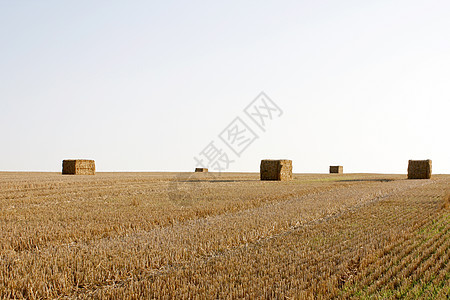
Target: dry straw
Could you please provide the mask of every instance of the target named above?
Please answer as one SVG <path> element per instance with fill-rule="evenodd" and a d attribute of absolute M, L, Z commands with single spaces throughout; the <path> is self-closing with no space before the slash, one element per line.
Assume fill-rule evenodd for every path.
<path fill-rule="evenodd" d="M 408 179 L 429 179 L 431 178 L 432 168 L 432 161 L 428 159 L 429 160 L 409 160 L 408 167 Z"/>
<path fill-rule="evenodd" d="M 95 161 L 93 160 L 77 159 L 73 160 L 63 160 L 62 167 L 62 174 L 67 175 L 95 175 Z"/>
<path fill-rule="evenodd" d="M 450 194 L 449 192 L 446 196 L 445 194 L 444 201 L 443 207 L 446 209 L 450 209 Z"/>
<path fill-rule="evenodd" d="M 208 172 L 208 168 L 195 168 L 195 172 Z"/>
<path fill-rule="evenodd" d="M 292 160 L 261 160 L 260 169 L 260 180 L 272 180 L 285 181 L 292 180 Z"/>
<path fill-rule="evenodd" d="M 343 166 L 330 166 L 329 169 L 329 173 L 333 173 L 342 174 L 343 172 Z"/>

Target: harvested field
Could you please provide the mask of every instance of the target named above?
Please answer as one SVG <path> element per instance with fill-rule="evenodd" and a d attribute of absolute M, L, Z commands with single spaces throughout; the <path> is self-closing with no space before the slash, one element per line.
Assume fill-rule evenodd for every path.
<path fill-rule="evenodd" d="M 54 298 L 58 297 L 81 298 L 221 298 L 386 298 L 393 297 L 445 299 L 450 293 L 450 213 L 449 209 L 450 175 L 435 175 L 429 180 L 406 180 L 406 175 L 345 174 L 338 176 L 314 174 L 294 174 L 292 181 L 260 181 L 259 174 L 229 173 L 220 175 L 213 173 L 191 173 L 184 176 L 174 173 L 99 173 L 95 176 L 62 176 L 56 173 L 0 173 L 0 295 L 4 298 Z"/>

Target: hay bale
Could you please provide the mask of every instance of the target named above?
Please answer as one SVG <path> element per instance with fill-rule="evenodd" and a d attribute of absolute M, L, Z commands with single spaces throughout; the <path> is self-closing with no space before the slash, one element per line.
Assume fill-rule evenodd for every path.
<path fill-rule="evenodd" d="M 429 160 L 409 160 L 408 167 L 408 179 L 429 179 L 431 178 L 432 168 L 432 161 L 428 159 Z"/>
<path fill-rule="evenodd" d="M 272 180 L 285 181 L 292 180 L 292 160 L 261 160 L 260 169 L 260 180 Z"/>
<path fill-rule="evenodd" d="M 208 168 L 195 168 L 195 172 L 208 172 Z"/>
<path fill-rule="evenodd" d="M 95 175 L 95 161 L 93 160 L 77 159 L 73 160 L 63 160 L 62 167 L 62 174 L 65 175 Z"/>
<path fill-rule="evenodd" d="M 343 166 L 330 166 L 329 169 L 329 173 L 333 173 L 342 174 L 343 172 Z"/>

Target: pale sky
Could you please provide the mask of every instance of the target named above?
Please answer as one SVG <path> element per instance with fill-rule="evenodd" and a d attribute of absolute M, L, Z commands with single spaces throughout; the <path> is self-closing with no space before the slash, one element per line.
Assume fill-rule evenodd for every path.
<path fill-rule="evenodd" d="M 61 171 L 61 160 L 68 158 L 95 158 L 98 171 L 192 171 L 195 166 L 194 158 L 212 141 L 235 161 L 226 170 L 258 172 L 260 160 L 266 158 L 293 159 L 294 173 L 314 172 L 327 173 L 329 165 L 343 165 L 345 172 L 406 173 L 408 159 L 433 159 L 433 173 L 450 173 L 449 139 L 450 81 L 450 1 L 147 1 L 20 1 L 0 0 L 0 171 Z M 240 117 L 259 137 L 237 158 L 218 136 L 236 117 Z M 265 133 L 247 118 L 243 110 L 263 90 L 284 113 L 268 121 Z"/>

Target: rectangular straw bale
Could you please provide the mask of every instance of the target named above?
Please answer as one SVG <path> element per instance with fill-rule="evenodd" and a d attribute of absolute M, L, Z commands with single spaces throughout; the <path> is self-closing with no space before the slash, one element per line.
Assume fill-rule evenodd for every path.
<path fill-rule="evenodd" d="M 431 178 L 432 168 L 432 162 L 429 158 L 428 160 L 409 160 L 408 167 L 408 179 L 429 179 Z"/>
<path fill-rule="evenodd" d="M 208 168 L 195 168 L 195 172 L 208 172 Z"/>
<path fill-rule="evenodd" d="M 62 167 L 62 174 L 67 175 L 95 175 L 95 161 L 93 160 L 80 159 L 76 159 L 74 160 L 63 160 Z"/>
<path fill-rule="evenodd" d="M 270 180 L 285 181 L 292 180 L 293 176 L 292 175 L 292 160 L 271 160 L 265 159 L 267 160 L 261 160 L 260 169 L 260 180 Z"/>
<path fill-rule="evenodd" d="M 342 174 L 343 172 L 343 166 L 330 166 L 329 169 L 329 173 L 331 173 Z"/>

